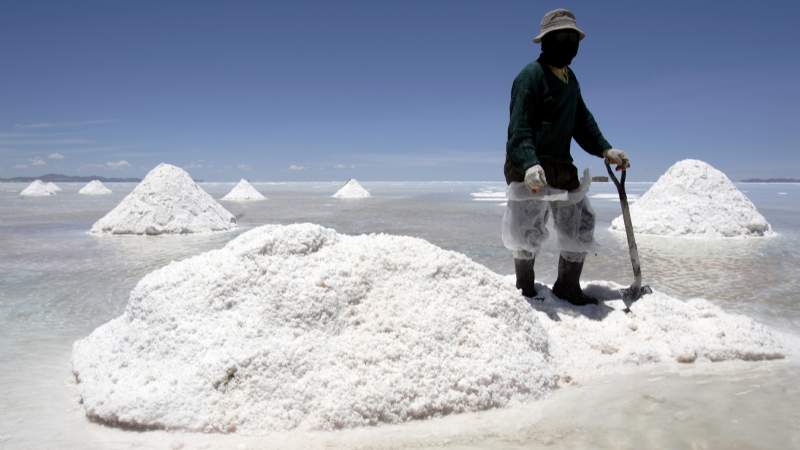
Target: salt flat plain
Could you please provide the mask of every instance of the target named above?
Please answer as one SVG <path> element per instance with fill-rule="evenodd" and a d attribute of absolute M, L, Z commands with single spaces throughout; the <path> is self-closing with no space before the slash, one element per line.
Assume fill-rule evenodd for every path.
<path fill-rule="evenodd" d="M 241 227 L 233 232 L 197 236 L 97 237 L 86 234 L 92 223 L 109 210 L 135 185 L 108 183 L 114 194 L 101 197 L 77 196 L 80 184 L 62 183 L 63 193 L 34 199 L 17 196 L 24 184 L 0 184 L 0 398 L 0 448 L 227 448 L 295 447 L 392 448 L 417 447 L 492 448 L 584 447 L 605 448 L 795 448 L 800 447 L 798 369 L 795 359 L 765 363 L 730 363 L 665 369 L 653 367 L 636 374 L 623 374 L 560 390 L 544 401 L 503 409 L 406 424 L 334 432 L 285 432 L 259 437 L 125 431 L 87 422 L 78 403 L 70 371 L 71 343 L 122 312 L 132 286 L 144 275 L 168 262 L 220 247 L 246 229 L 266 223 L 314 222 L 350 234 L 383 232 L 421 237 L 446 249 L 458 251 L 502 274 L 512 273 L 512 263 L 498 236 L 503 207 L 493 201 L 475 201 L 471 193 L 503 191 L 503 183 L 478 182 L 434 183 L 362 182 L 374 197 L 356 203 L 329 198 L 342 183 L 252 183 L 270 200 L 251 204 L 223 204 L 238 217 Z M 681 298 L 704 297 L 729 311 L 742 312 L 792 336 L 800 334 L 800 184 L 738 184 L 770 222 L 778 236 L 766 239 L 722 240 L 639 237 L 645 280 L 662 291 Z M 584 278 L 628 283 L 630 276 L 624 237 L 606 230 L 620 208 L 613 198 L 592 199 L 599 220 L 597 228 L 598 251 L 588 259 Z M 537 260 L 537 278 L 549 284 L 555 279 L 556 250 L 550 245 Z M 203 187 L 215 198 L 221 198 L 235 183 L 203 183 Z M 592 194 L 614 193 L 610 184 L 594 184 Z M 628 191 L 641 195 L 650 184 L 633 183 Z"/>

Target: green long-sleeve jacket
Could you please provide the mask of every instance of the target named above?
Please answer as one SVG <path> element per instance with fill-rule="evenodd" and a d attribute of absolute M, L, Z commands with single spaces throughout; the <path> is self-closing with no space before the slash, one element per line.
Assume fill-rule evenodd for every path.
<path fill-rule="evenodd" d="M 523 181 L 525 171 L 536 164 L 557 163 L 571 163 L 570 144 L 572 137 L 588 153 L 601 157 L 603 151 L 612 147 L 604 137 L 582 98 L 579 84 L 573 72 L 569 69 L 569 82 L 564 83 L 538 60 L 527 65 L 515 79 L 512 87 L 510 107 L 510 117 L 506 149 L 505 176 L 508 183 L 515 181 Z"/>

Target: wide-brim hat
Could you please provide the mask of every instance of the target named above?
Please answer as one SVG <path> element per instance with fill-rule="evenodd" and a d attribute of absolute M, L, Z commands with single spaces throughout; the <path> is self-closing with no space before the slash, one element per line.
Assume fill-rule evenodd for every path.
<path fill-rule="evenodd" d="M 549 32 L 565 29 L 571 29 L 576 31 L 579 35 L 579 40 L 581 40 L 585 37 L 585 33 L 577 26 L 575 15 L 570 11 L 566 9 L 556 9 L 545 14 L 540 25 L 540 33 L 532 39 L 534 43 L 540 43 L 542 38 Z"/>

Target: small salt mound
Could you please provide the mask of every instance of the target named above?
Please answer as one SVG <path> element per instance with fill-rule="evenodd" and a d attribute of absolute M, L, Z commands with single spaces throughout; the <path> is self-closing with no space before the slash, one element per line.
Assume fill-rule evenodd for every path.
<path fill-rule="evenodd" d="M 55 191 L 48 187 L 48 185 L 40 180 L 35 180 L 23 190 L 20 193 L 21 196 L 28 196 L 32 197 L 41 196 L 47 196 L 55 194 Z"/>
<path fill-rule="evenodd" d="M 499 192 L 489 191 L 482 191 L 480 192 L 476 192 L 470 193 L 470 195 L 474 201 L 485 202 L 506 202 L 506 191 Z"/>
<path fill-rule="evenodd" d="M 49 183 L 46 183 L 47 188 L 53 192 L 54 193 L 61 192 L 63 189 L 59 187 L 59 186 L 52 182 L 47 182 Z"/>
<path fill-rule="evenodd" d="M 398 422 L 507 405 L 510 401 L 535 399 L 554 389 L 560 379 L 579 379 L 604 371 L 619 371 L 645 363 L 769 359 L 783 356 L 782 347 L 767 329 L 745 317 L 727 314 L 704 300 L 680 301 L 657 292 L 634 304 L 633 314 L 625 314 L 619 301 L 579 309 L 553 297 L 546 287 L 539 286 L 545 301 L 529 303 L 515 290 L 513 277 L 501 276 L 457 253 L 446 251 L 418 238 L 383 235 L 346 236 L 314 224 L 266 225 L 244 233 L 222 248 L 168 265 L 145 276 L 132 291 L 125 312 L 74 344 L 72 364 L 87 416 L 106 423 L 132 427 L 255 432 L 290 429 L 330 429 Z M 616 285 L 598 283 L 588 287 L 591 294 L 608 297 Z"/>
<path fill-rule="evenodd" d="M 80 189 L 78 193 L 84 195 L 107 195 L 112 193 L 112 191 L 104 185 L 101 181 L 97 180 L 93 180 L 89 182 L 84 186 Z"/>
<path fill-rule="evenodd" d="M 723 173 L 704 162 L 690 159 L 675 163 L 630 209 L 635 232 L 648 234 L 670 236 L 734 237 L 762 236 L 772 234 L 770 226 L 764 217 L 758 212 L 753 204 Z M 621 215 L 612 222 L 610 230 L 624 231 L 624 224 Z"/>
<path fill-rule="evenodd" d="M 619 195 L 615 193 L 596 193 L 598 194 L 593 194 L 589 197 L 593 199 L 598 199 L 619 202 Z M 627 198 L 630 204 L 637 201 L 640 195 L 627 193 Z"/>
<path fill-rule="evenodd" d="M 162 163 L 148 173 L 141 183 L 112 210 L 93 225 L 91 232 L 101 234 L 146 234 L 151 235 L 177 233 L 195 233 L 230 230 L 236 226 L 236 219 L 192 180 L 189 174 L 176 166 Z"/>
<path fill-rule="evenodd" d="M 351 199 L 366 198 L 371 197 L 370 193 L 364 188 L 360 184 L 356 179 L 350 179 L 347 183 L 340 188 L 332 197 L 342 199 Z"/>
<path fill-rule="evenodd" d="M 504 191 L 497 192 L 489 191 L 483 191 L 479 192 L 470 193 L 470 196 L 474 198 L 484 198 L 499 199 L 506 200 L 506 192 Z"/>
<path fill-rule="evenodd" d="M 240 202 L 255 201 L 265 200 L 267 198 L 258 191 L 245 179 L 241 179 L 237 185 L 226 195 L 221 200 Z"/>
<path fill-rule="evenodd" d="M 194 430 L 276 430 L 296 428 L 329 429 L 405 421 L 505 405 L 513 399 L 537 398 L 556 384 L 547 359 L 547 339 L 534 311 L 503 278 L 459 253 L 446 251 L 418 238 L 383 235 L 346 236 L 314 224 L 263 226 L 242 234 L 222 248 L 171 264 L 144 277 L 133 290 L 124 315 L 105 324 L 74 345 L 73 366 L 88 416 L 102 421 L 148 427 L 176 427 Z"/>
<path fill-rule="evenodd" d="M 602 305 L 579 308 L 557 299 L 547 287 L 539 286 L 537 291 L 544 300 L 535 304 L 541 315 L 540 321 L 548 332 L 550 353 L 559 373 L 575 379 L 584 379 L 604 374 L 622 372 L 644 364 L 659 363 L 690 363 L 698 361 L 713 362 L 729 360 L 742 360 L 749 361 L 785 358 L 785 347 L 768 328 L 743 315 L 725 313 L 722 309 L 703 299 L 698 298 L 682 301 L 657 291 L 643 297 L 631 307 L 633 314 L 626 314 L 621 300 L 606 300 Z M 615 299 L 623 286 L 611 282 L 595 281 L 584 285 L 587 293 L 600 299 Z M 512 276 L 506 278 L 509 283 L 515 282 Z"/>

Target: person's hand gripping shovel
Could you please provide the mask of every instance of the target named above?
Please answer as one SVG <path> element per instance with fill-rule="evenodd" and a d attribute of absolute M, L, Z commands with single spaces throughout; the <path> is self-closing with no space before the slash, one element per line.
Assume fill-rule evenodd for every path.
<path fill-rule="evenodd" d="M 625 186 L 627 170 L 630 166 L 627 155 L 622 150 L 610 149 L 603 153 L 605 165 L 610 178 L 616 187 L 620 197 L 620 201 L 634 277 L 634 282 L 630 287 L 626 288 L 621 291 L 626 313 L 630 312 L 630 305 L 645 295 L 652 293 L 652 289 L 647 285 L 642 285 L 642 279 L 641 268 L 637 245 L 635 241 L 633 228 Z M 610 163 L 615 164 L 617 171 L 621 171 L 621 175 L 618 179 L 611 167 Z"/>

